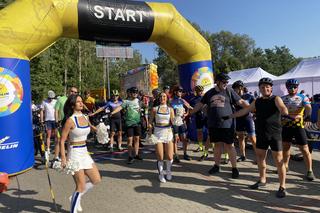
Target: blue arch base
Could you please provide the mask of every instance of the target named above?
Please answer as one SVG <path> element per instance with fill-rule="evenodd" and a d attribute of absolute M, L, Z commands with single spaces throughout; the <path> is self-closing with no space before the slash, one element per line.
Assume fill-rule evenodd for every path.
<path fill-rule="evenodd" d="M 32 167 L 34 163 L 34 157 L 33 134 L 32 129 L 31 106 L 30 77 L 30 66 L 29 61 L 25 60 L 9 58 L 0 58 L 0 136 L 0 154 L 1 158 L 0 163 L 0 172 L 5 172 L 10 175 L 14 175 L 25 171 Z"/>
<path fill-rule="evenodd" d="M 194 95 L 193 90 L 194 92 L 194 87 L 197 85 L 201 85 L 205 88 L 205 92 L 206 91 L 212 88 L 214 83 L 213 70 L 212 66 L 213 64 L 211 60 L 207 60 L 209 61 L 201 61 L 184 64 L 178 66 L 179 72 L 180 84 L 184 89 L 187 93 L 186 97 L 185 98 L 186 100 L 190 100 Z M 188 125 L 188 138 L 193 141 L 197 141 L 197 133 L 194 118 L 191 118 L 191 122 Z M 204 140 L 207 136 L 206 131 L 204 131 Z"/>

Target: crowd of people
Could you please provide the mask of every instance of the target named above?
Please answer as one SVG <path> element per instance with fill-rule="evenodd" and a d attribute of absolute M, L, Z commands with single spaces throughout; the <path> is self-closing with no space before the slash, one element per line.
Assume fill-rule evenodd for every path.
<path fill-rule="evenodd" d="M 110 152 L 114 151 L 115 135 L 117 139 L 117 150 L 122 151 L 122 136 L 124 131 L 127 138 L 128 164 L 143 160 L 142 155 L 138 152 L 144 130 L 148 137 L 152 137 L 155 145 L 159 182 L 171 181 L 173 177 L 171 169 L 173 163 L 179 163 L 178 142 L 182 142 L 183 154 L 183 160 L 191 161 L 188 151 L 189 136 L 194 129 L 196 133 L 196 140 L 199 145 L 197 151 L 202 152 L 201 160 L 207 159 L 209 146 L 214 144 L 214 166 L 208 171 L 211 175 L 219 173 L 222 156 L 230 161 L 232 167 L 231 172 L 231 178 L 239 178 L 240 173 L 236 162 L 247 161 L 246 148 L 246 141 L 251 141 L 255 155 L 254 162 L 258 165 L 259 175 L 258 181 L 249 187 L 253 189 L 259 189 L 266 186 L 267 182 L 266 173 L 266 155 L 270 147 L 279 178 L 279 189 L 275 195 L 280 198 L 286 197 L 286 173 L 289 169 L 290 149 L 292 143 L 297 144 L 303 155 L 306 167 L 306 179 L 310 181 L 315 179 L 312 168 L 312 158 L 308 145 L 306 133 L 304 126 L 311 118 L 311 107 L 309 99 L 305 95 L 298 93 L 299 82 L 295 79 L 289 79 L 286 83 L 288 95 L 281 97 L 272 94 L 273 81 L 269 78 L 263 78 L 258 82 L 260 97 L 255 97 L 247 92 L 242 81 L 233 82 L 232 88 L 228 87 L 230 77 L 223 72 L 215 76 L 216 85 L 205 93 L 202 85 L 197 85 L 194 89 L 194 95 L 185 99 L 183 87 L 177 86 L 171 87 L 165 86 L 162 91 L 156 89 L 152 91 L 152 98 L 140 93 L 136 87 L 128 88 L 126 98 L 120 99 L 118 90 L 113 90 L 110 99 L 104 104 L 97 107 L 93 98 L 86 91 L 84 99 L 79 95 L 76 87 L 71 87 L 67 96 L 62 96 L 56 99 L 53 91 L 48 91 L 48 98 L 42 102 L 41 107 L 40 119 L 46 130 L 46 151 L 50 153 L 50 137 L 55 134 L 55 148 L 53 161 L 61 161 L 62 167 L 66 166 L 68 161 L 78 162 L 79 166 L 74 175 L 76 190 L 70 198 L 71 202 L 71 213 L 81 209 L 80 202 L 81 196 L 102 180 L 99 172 L 88 152 L 86 144 L 87 138 L 91 131 L 96 131 L 96 127 L 90 123 L 90 118 L 106 110 L 110 111 Z M 235 137 L 238 141 L 240 154 L 238 158 L 235 146 Z M 204 141 L 204 129 L 208 134 L 208 139 Z M 66 141 L 68 150 L 66 157 L 65 145 Z"/>

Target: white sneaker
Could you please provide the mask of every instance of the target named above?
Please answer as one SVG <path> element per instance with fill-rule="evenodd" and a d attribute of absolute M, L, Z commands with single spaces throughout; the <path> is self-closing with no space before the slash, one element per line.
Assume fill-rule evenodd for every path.
<path fill-rule="evenodd" d="M 159 181 L 163 183 L 166 183 L 166 178 L 165 180 L 164 174 L 159 174 Z"/>
<path fill-rule="evenodd" d="M 82 212 L 83 210 L 81 206 L 81 201 L 80 199 L 77 209 L 77 211 Z M 70 196 L 69 199 L 70 203 L 72 199 L 72 196 Z"/>
<path fill-rule="evenodd" d="M 172 180 L 172 175 L 171 171 L 167 171 L 166 176 L 166 178 L 168 181 Z"/>

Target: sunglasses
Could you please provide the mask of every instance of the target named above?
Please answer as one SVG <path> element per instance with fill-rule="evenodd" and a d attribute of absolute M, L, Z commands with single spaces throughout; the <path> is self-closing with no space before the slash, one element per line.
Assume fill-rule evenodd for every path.
<path fill-rule="evenodd" d="M 299 87 L 297 86 L 291 86 L 287 87 L 287 89 L 297 89 Z"/>
<path fill-rule="evenodd" d="M 76 91 L 71 90 L 70 92 L 73 93 L 78 94 L 78 92 Z"/>
<path fill-rule="evenodd" d="M 177 92 L 183 92 L 183 90 L 177 90 Z"/>
<path fill-rule="evenodd" d="M 230 82 L 228 81 L 220 81 L 224 84 L 228 84 Z"/>

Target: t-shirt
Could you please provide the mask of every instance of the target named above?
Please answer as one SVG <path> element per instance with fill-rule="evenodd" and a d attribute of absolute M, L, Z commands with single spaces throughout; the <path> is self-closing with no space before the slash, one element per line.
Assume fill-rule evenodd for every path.
<path fill-rule="evenodd" d="M 111 100 L 110 101 L 109 100 L 105 106 L 104 105 L 105 110 L 106 108 L 110 109 L 111 112 L 117 108 L 122 105 L 123 102 L 119 100 L 118 100 L 116 104 L 115 102 Z M 111 118 L 112 119 L 121 119 L 121 112 L 116 112 L 118 113 L 113 114 Z"/>
<path fill-rule="evenodd" d="M 233 119 L 223 120 L 222 119 L 223 116 L 228 116 L 232 114 L 233 112 L 233 108 L 231 103 L 235 104 L 241 99 L 238 94 L 237 94 L 231 89 L 227 89 L 219 92 L 219 88 L 215 87 L 205 93 L 205 94 L 201 100 L 201 103 L 209 105 L 208 106 L 208 127 L 211 128 L 233 128 Z"/>
<path fill-rule="evenodd" d="M 245 101 L 250 105 L 255 99 L 254 96 L 248 93 L 246 93 L 242 95 L 241 98 Z M 236 119 L 237 121 L 244 120 L 252 119 L 252 114 L 250 111 L 249 113 L 243 116 L 239 117 Z M 236 111 L 238 111 L 242 109 L 242 107 L 237 105 L 235 107 Z"/>
<path fill-rule="evenodd" d="M 63 96 L 59 97 L 54 107 L 55 110 L 59 112 L 58 113 L 59 117 L 58 116 L 59 121 L 63 120 L 64 116 L 64 106 L 67 99 L 67 96 Z"/>
<path fill-rule="evenodd" d="M 55 121 L 55 110 L 54 108 L 57 101 L 58 100 L 52 99 L 50 102 L 47 98 L 47 100 L 44 100 L 41 105 L 41 109 L 44 110 L 44 115 L 45 121 Z"/>
<path fill-rule="evenodd" d="M 186 112 L 185 107 L 187 103 L 184 99 L 175 97 L 175 98 L 172 99 L 170 103 L 172 107 L 174 110 L 175 117 L 174 118 L 174 125 L 179 126 L 183 125 L 184 124 L 183 117 L 185 113 Z"/>
<path fill-rule="evenodd" d="M 95 106 L 95 99 L 90 96 L 88 97 L 84 100 L 84 103 L 90 112 L 93 112 L 93 110 Z"/>
<path fill-rule="evenodd" d="M 303 120 L 303 116 L 306 104 L 310 104 L 309 98 L 302 94 L 297 94 L 293 96 L 288 95 L 281 97 L 288 110 L 289 115 L 294 116 L 300 115 L 301 117 L 301 119 L 292 120 L 286 119 L 286 118 L 282 120 L 282 125 L 286 127 L 300 127 L 304 128 Z"/>
<path fill-rule="evenodd" d="M 139 99 L 136 98 L 132 100 L 124 100 L 121 106 L 125 111 L 125 118 L 124 116 L 125 123 L 127 127 L 139 125 L 141 121 L 141 116 L 140 111 L 141 107 L 140 104 Z"/>

